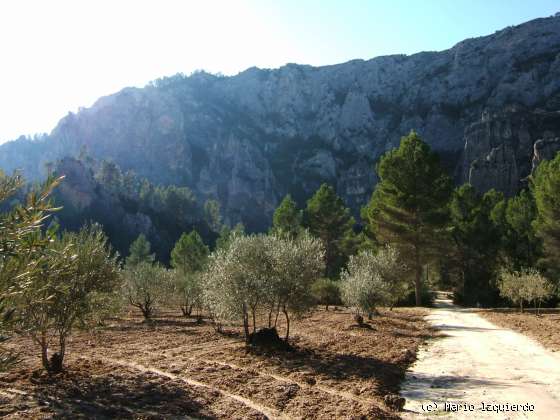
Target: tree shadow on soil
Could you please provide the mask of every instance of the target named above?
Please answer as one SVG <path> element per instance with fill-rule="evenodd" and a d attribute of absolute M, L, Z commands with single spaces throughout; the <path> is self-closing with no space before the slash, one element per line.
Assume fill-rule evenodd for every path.
<path fill-rule="evenodd" d="M 325 351 L 317 351 L 313 349 L 303 348 L 292 342 L 290 351 L 267 349 L 256 347 L 248 347 L 247 352 L 256 355 L 266 357 L 272 362 L 289 369 L 294 369 L 306 372 L 323 380 L 372 380 L 376 383 L 378 392 L 384 394 L 398 392 L 399 384 L 404 377 L 404 371 L 402 363 L 395 363 L 380 360 L 376 358 L 350 354 L 342 354 Z"/>
<path fill-rule="evenodd" d="M 476 378 L 464 376 L 444 375 L 430 375 L 414 373 L 407 377 L 405 396 L 407 398 L 435 401 L 445 399 L 460 399 L 464 397 L 466 389 L 474 389 L 502 388 L 510 385 L 499 381 L 483 378 Z"/>
<path fill-rule="evenodd" d="M 382 317 L 387 320 L 391 319 L 395 320 L 399 320 L 405 322 L 420 322 L 424 321 L 424 316 L 422 315 L 404 315 L 397 313 L 399 312 L 387 311 L 383 311 L 385 312 L 381 312 L 379 316 Z"/>
<path fill-rule="evenodd" d="M 113 324 L 103 327 L 102 331 L 118 331 L 125 332 L 132 331 L 151 330 L 158 327 L 181 327 L 186 329 L 192 329 L 205 325 L 204 321 L 199 324 L 196 319 L 173 319 L 155 318 L 148 321 L 129 321 L 116 324 Z"/>
<path fill-rule="evenodd" d="M 420 339 L 423 341 L 429 340 L 430 339 L 435 338 L 435 334 L 417 334 L 398 331 L 391 334 L 396 337 L 403 337 Z M 434 328 L 434 333 L 437 331 Z"/>
<path fill-rule="evenodd" d="M 163 318 L 156 318 L 151 321 L 151 323 L 156 326 L 171 326 L 188 327 L 192 328 L 204 325 L 204 321 L 199 322 L 194 318 L 173 319 Z"/>
<path fill-rule="evenodd" d="M 498 328 L 490 328 L 476 327 L 472 327 L 457 325 L 452 325 L 440 324 L 442 325 L 435 324 L 434 326 L 437 330 L 444 331 L 465 331 L 478 332 L 499 331 L 504 329 Z"/>
<path fill-rule="evenodd" d="M 146 374 L 106 373 L 102 375 L 90 375 L 86 370 L 65 372 L 57 377 L 47 377 L 41 376 L 35 379 L 34 383 L 38 386 L 34 393 L 34 399 L 49 412 L 54 413 L 55 418 L 67 419 L 86 418 L 104 419 L 123 418 L 158 418 L 181 417 L 188 415 L 203 419 L 209 419 L 216 418 L 201 403 L 201 397 L 194 394 L 189 389 L 174 383 L 160 381 Z"/>

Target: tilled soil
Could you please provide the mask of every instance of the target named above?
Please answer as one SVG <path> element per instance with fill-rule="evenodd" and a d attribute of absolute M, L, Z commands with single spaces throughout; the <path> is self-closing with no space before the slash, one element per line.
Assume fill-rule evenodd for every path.
<path fill-rule="evenodd" d="M 524 313 L 509 311 L 497 311 L 487 310 L 478 313 L 495 324 L 504 327 L 509 328 L 529 336 L 550 350 L 556 352 L 560 351 L 560 312 L 546 313 L 542 313 L 537 316 L 533 313 L 529 312 Z"/>
<path fill-rule="evenodd" d="M 229 419 L 300 418 L 332 419 L 337 418 L 399 418 L 397 414 L 383 403 L 383 396 L 397 393 L 407 367 L 415 360 L 417 347 L 433 333 L 423 318 L 426 312 L 421 309 L 397 309 L 384 312 L 369 323 L 371 328 L 352 327 L 352 315 L 346 310 L 330 311 L 318 310 L 308 317 L 292 323 L 292 351 L 264 350 L 245 346 L 239 327 L 226 327 L 223 333 L 216 333 L 209 324 L 197 325 L 194 320 L 183 318 L 172 312 L 162 314 L 149 326 L 136 315 L 112 321 L 110 325 L 95 334 L 77 333 L 69 345 L 65 373 L 51 377 L 41 371 L 36 347 L 26 338 L 17 338 L 10 343 L 23 353 L 23 362 L 11 372 L 0 375 L 0 418 L 134 418 L 138 419 L 181 418 L 225 418 Z"/>

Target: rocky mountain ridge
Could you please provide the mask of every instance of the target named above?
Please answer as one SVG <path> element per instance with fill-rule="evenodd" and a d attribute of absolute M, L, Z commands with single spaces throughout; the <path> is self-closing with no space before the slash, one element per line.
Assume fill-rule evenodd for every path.
<path fill-rule="evenodd" d="M 560 149 L 560 16 L 556 15 L 501 30 L 492 35 L 466 40 L 445 51 L 380 57 L 321 67 L 290 64 L 275 70 L 251 68 L 233 77 L 221 77 L 201 72 L 187 77 L 181 75 L 160 79 L 143 88 L 128 88 L 99 100 L 91 107 L 63 118 L 49 136 L 35 141 L 23 138 L 0 146 L 0 167 L 7 172 L 21 167 L 27 177 L 34 179 L 43 176 L 47 162 L 85 153 L 96 159 L 112 159 L 124 170 L 132 170 L 156 183 L 189 186 L 200 200 L 218 199 L 227 223 L 243 221 L 250 230 L 264 229 L 270 222 L 273 210 L 284 195 L 289 192 L 302 204 L 322 182 L 329 182 L 355 211 L 368 200 L 376 182 L 374 164 L 384 152 L 398 145 L 400 137 L 414 129 L 438 152 L 457 183 L 469 181 L 482 191 L 495 187 L 510 195 L 515 193 L 531 170 L 535 149 L 543 157 Z"/>

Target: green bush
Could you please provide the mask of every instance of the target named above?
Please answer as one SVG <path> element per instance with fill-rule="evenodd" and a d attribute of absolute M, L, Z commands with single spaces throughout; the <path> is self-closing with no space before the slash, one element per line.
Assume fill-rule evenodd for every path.
<path fill-rule="evenodd" d="M 421 290 L 420 296 L 421 300 L 421 306 L 428 307 L 433 306 L 434 300 L 434 296 L 425 284 L 423 284 Z M 396 306 L 416 306 L 415 293 L 414 288 L 403 298 L 398 300 Z"/>
<path fill-rule="evenodd" d="M 341 300 L 339 286 L 338 282 L 327 278 L 322 278 L 314 282 L 312 286 L 312 292 L 313 296 L 317 303 L 321 305 L 325 305 L 325 309 L 328 310 L 329 305 L 341 305 Z"/>

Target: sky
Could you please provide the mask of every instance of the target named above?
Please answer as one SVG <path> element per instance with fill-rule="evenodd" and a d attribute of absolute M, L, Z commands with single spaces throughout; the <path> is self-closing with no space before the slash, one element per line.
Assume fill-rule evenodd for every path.
<path fill-rule="evenodd" d="M 18 0 L 0 2 L 0 143 L 27 134 L 50 132 L 61 117 L 80 108 L 91 106 L 97 98 L 113 93 L 127 86 L 143 86 L 151 80 L 180 72 L 188 74 L 197 69 L 233 76 L 249 67 L 274 68 L 290 63 L 325 65 L 389 54 L 404 54 L 447 49 L 463 39 L 490 34 L 504 27 L 555 14 L 560 8 L 559 0 L 239 0 L 154 0 L 150 1 L 138 0 Z"/>

